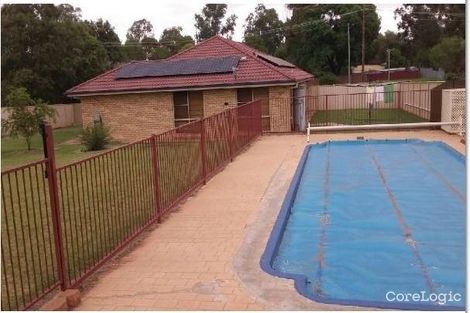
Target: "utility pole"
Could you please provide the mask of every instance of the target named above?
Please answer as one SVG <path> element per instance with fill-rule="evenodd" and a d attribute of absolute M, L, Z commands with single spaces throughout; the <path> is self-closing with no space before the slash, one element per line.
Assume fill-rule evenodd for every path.
<path fill-rule="evenodd" d="M 388 81 L 390 81 L 390 59 L 391 49 L 387 49 L 388 59 Z"/>
<path fill-rule="evenodd" d="M 348 24 L 348 83 L 351 84 L 351 38 L 349 34 L 349 22 Z"/>
<path fill-rule="evenodd" d="M 365 69 L 365 8 L 363 4 L 362 9 L 362 81 L 366 80 L 365 79 L 365 73 L 364 75 Z"/>

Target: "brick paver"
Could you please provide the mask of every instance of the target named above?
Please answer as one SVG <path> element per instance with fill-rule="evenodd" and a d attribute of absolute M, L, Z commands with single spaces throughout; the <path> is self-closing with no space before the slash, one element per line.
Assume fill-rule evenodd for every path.
<path fill-rule="evenodd" d="M 272 176 L 287 153 L 291 152 L 294 137 L 299 157 L 305 143 L 304 137 L 298 136 L 266 136 L 259 140 L 243 153 L 199 190 L 195 196 L 189 199 L 165 221 L 155 229 L 132 251 L 118 260 L 118 265 L 111 270 L 99 274 L 96 284 L 83 293 L 80 310 L 140 310 L 147 309 L 254 310 L 259 310 L 265 307 L 247 292 L 233 270 L 232 261 L 243 238 L 245 228 L 255 216 L 257 207 Z"/>

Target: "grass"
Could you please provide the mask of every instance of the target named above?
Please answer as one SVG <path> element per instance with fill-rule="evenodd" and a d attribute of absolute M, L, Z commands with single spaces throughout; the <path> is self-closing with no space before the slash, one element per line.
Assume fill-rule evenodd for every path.
<path fill-rule="evenodd" d="M 79 278 L 112 251 L 155 217 L 155 205 L 150 144 L 147 140 L 137 144 L 119 148 L 110 153 L 63 168 L 57 172 L 58 182 L 60 213 L 67 273 L 66 279 L 72 281 Z M 9 292 L 2 292 L 2 309 L 16 309 L 41 295 L 46 289 L 58 281 L 47 181 L 42 163 L 14 174 L 2 175 L 2 237 L 4 241 L 2 248 L 2 289 Z M 158 174 L 159 192 L 162 206 L 165 210 L 202 179 L 202 167 L 199 135 L 176 134 L 165 142 L 159 142 L 157 147 L 159 163 Z M 208 173 L 228 159 L 228 141 L 219 140 L 215 134 L 206 139 L 206 154 Z M 84 156 L 78 145 L 69 150 L 60 148 L 78 133 L 77 130 L 55 130 L 55 140 L 62 162 Z M 21 147 L 21 143 L 10 141 L 8 145 L 9 158 L 22 153 L 15 152 L 14 146 Z M 37 137 L 35 144 L 36 149 L 41 142 Z M 36 153 L 37 159 L 42 159 L 42 153 Z M 74 155 L 66 151 L 78 151 Z M 244 144 L 237 141 L 237 147 Z"/>
<path fill-rule="evenodd" d="M 3 239 L 2 244 L 2 290 L 9 290 L 2 293 L 2 308 L 16 309 L 41 295 L 43 291 L 57 282 L 57 266 L 55 257 L 48 184 L 45 175 L 45 164 L 38 164 L 2 176 L 2 219 L 1 230 Z M 116 182 L 103 182 L 97 178 L 98 173 L 104 178 L 107 163 L 101 159 L 98 165 L 74 168 L 74 172 L 58 172 L 59 200 L 61 207 L 63 233 L 72 241 L 78 240 L 77 233 L 72 235 L 70 222 L 71 214 L 78 210 L 84 210 L 80 214 L 76 213 L 78 224 L 81 214 L 89 217 L 102 197 Z M 24 138 L 2 137 L 2 171 L 19 166 L 44 159 L 42 137 L 37 133 L 32 139 L 32 150 L 27 150 Z M 78 139 L 81 127 L 54 129 L 54 142 L 57 165 L 60 166 L 95 155 L 104 151 L 83 152 Z M 136 167 L 136 174 L 128 183 L 144 185 L 140 180 L 149 176 L 139 172 L 135 158 L 144 156 L 140 154 L 123 151 L 115 161 L 119 167 L 128 168 L 131 163 Z M 74 263 L 67 266 L 70 279 L 84 268 L 78 269 Z M 69 190 L 72 179 L 82 179 L 83 185 L 74 185 L 76 194 Z M 93 220 L 83 229 L 91 230 L 102 226 Z M 123 191 L 116 196 L 116 203 L 120 203 L 122 197 L 129 198 L 129 192 Z M 81 256 L 82 265 L 89 267 L 93 259 L 85 259 Z M 96 244 L 97 240 L 90 239 L 89 245 L 94 252 L 97 248 Z M 67 263 L 74 262 L 76 256 L 67 254 Z M 142 210 L 148 208 L 147 201 L 142 206 Z M 135 211 L 135 220 L 138 220 L 139 212 Z M 82 197 L 92 193 L 95 197 Z M 112 212 L 102 211 L 113 217 Z M 81 199 L 80 204 L 73 201 Z M 106 247 L 100 246 L 104 252 Z M 124 235 L 127 229 L 122 229 Z M 119 144 L 115 142 L 111 146 Z"/>
<path fill-rule="evenodd" d="M 356 125 L 373 123 L 371 124 L 392 123 L 402 123 L 423 122 L 427 120 L 401 109 L 373 109 L 369 120 L 369 109 L 347 109 L 345 110 L 327 110 L 315 112 L 311 119 L 311 124 L 333 124 Z"/>
<path fill-rule="evenodd" d="M 2 170 L 7 169 L 27 163 L 44 159 L 42 138 L 38 133 L 32 137 L 31 150 L 27 150 L 26 144 L 23 138 L 3 137 L 1 143 L 1 164 Z M 71 127 L 67 128 L 54 129 L 54 135 L 55 151 L 57 166 L 64 165 L 80 159 L 86 158 L 101 152 L 103 151 L 89 152 L 82 152 L 82 147 L 79 143 L 78 138 L 82 127 Z M 121 143 L 113 142 L 110 146 L 111 148 L 119 145 Z"/>

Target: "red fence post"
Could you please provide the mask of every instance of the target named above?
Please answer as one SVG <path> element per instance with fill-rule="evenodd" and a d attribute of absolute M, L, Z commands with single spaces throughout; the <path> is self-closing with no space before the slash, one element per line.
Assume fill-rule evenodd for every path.
<path fill-rule="evenodd" d="M 251 104 L 249 122 L 249 135 L 251 140 L 253 140 L 256 136 L 256 126 L 257 126 L 255 122 L 255 112 L 256 106 L 258 102 L 256 99 L 255 102 Z"/>
<path fill-rule="evenodd" d="M 61 290 L 65 290 L 67 287 L 65 275 L 66 271 L 65 264 L 63 240 L 60 218 L 60 213 L 57 180 L 57 172 L 56 168 L 54 147 L 52 125 L 45 125 L 43 130 L 44 134 L 45 144 L 44 146 L 47 159 L 47 175 L 51 208 L 52 222 L 54 237 L 55 249 L 58 268 L 58 273 Z"/>
<path fill-rule="evenodd" d="M 201 137 L 200 135 L 201 140 L 200 147 L 201 153 L 201 157 L 203 173 L 203 183 L 205 186 L 207 178 L 206 167 L 206 156 L 205 137 L 205 129 L 204 125 L 205 119 L 202 119 L 201 122 Z"/>
<path fill-rule="evenodd" d="M 159 165 L 157 152 L 156 139 L 156 135 L 152 135 L 151 140 L 152 158 L 153 180 L 153 186 L 156 204 L 155 210 L 156 209 L 157 222 L 161 224 L 161 219 L 162 215 L 161 208 L 160 194 L 159 185 Z"/>
<path fill-rule="evenodd" d="M 263 131 L 262 122 L 262 102 L 263 101 L 259 100 L 257 108 L 258 108 L 258 112 L 259 116 L 258 117 L 258 128 L 259 136 L 262 136 Z"/>
<path fill-rule="evenodd" d="M 233 162 L 233 124 L 232 120 L 233 112 L 234 109 L 229 109 L 227 113 L 228 117 L 229 139 L 229 148 L 230 162 Z"/>

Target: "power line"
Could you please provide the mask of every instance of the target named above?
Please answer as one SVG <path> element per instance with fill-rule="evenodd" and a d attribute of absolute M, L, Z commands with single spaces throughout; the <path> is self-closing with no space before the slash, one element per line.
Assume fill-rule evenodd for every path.
<path fill-rule="evenodd" d="M 263 35 L 271 33 L 275 33 L 288 30 L 293 31 L 305 31 L 305 28 L 309 26 L 313 26 L 319 23 L 326 22 L 325 18 L 322 18 L 314 20 L 310 20 L 306 22 L 295 24 L 285 25 L 281 27 L 275 28 L 270 29 L 266 31 L 263 31 Z M 190 43 L 194 42 L 189 40 L 184 42 L 166 41 L 150 42 L 146 43 L 138 42 L 130 42 L 122 44 L 121 42 L 101 42 L 106 46 L 140 46 L 138 47 L 145 46 L 167 46 L 183 44 Z M 346 16 L 360 12 L 362 12 L 362 9 L 352 11 L 337 15 L 341 18 Z M 365 11 L 370 11 L 373 9 L 365 9 Z"/>
<path fill-rule="evenodd" d="M 172 40 L 170 41 L 166 41 L 148 42 L 144 43 L 140 42 L 129 42 L 125 43 L 117 42 L 102 42 L 103 46 L 114 47 L 131 47 L 154 46 L 171 46 L 184 45 L 190 43 L 194 43 L 194 40 L 179 41 L 177 42 Z M 262 35 L 284 31 L 301 32 L 307 30 L 307 27 L 317 25 L 315 24 L 326 22 L 325 18 L 318 18 L 320 19 L 310 20 L 302 23 L 286 25 L 277 28 L 273 28 L 262 32 Z M 341 20 L 342 17 L 350 15 L 363 11 L 362 8 L 354 11 L 348 12 L 342 14 L 338 14 Z M 429 21 L 435 21 L 436 19 L 425 18 L 421 18 L 418 20 Z M 413 13 L 426 14 L 432 14 L 432 12 L 415 12 Z M 453 19 L 453 21 L 465 21 L 465 19 Z M 366 7 L 365 11 L 373 11 L 373 9 L 367 9 Z M 374 10 L 380 11 L 378 8 Z M 461 13 L 455 13 L 456 15 Z"/>

